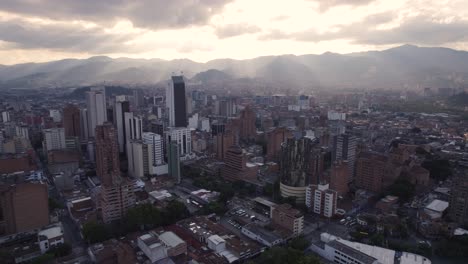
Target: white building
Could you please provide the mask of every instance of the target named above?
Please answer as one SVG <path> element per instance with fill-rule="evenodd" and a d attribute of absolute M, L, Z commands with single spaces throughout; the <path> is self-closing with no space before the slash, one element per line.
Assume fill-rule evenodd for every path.
<path fill-rule="evenodd" d="M 47 129 L 43 130 L 44 138 L 43 147 L 45 151 L 64 149 L 66 148 L 65 136 L 65 132 L 64 128 L 50 128 L 52 129 Z"/>
<path fill-rule="evenodd" d="M 146 144 L 140 140 L 132 140 L 127 143 L 127 151 L 128 171 L 131 177 L 140 178 L 149 175 L 149 158 L 148 156 L 149 152 L 148 148 L 148 144 Z"/>
<path fill-rule="evenodd" d="M 9 112 L 7 111 L 3 111 L 2 114 L 2 119 L 3 123 L 6 123 L 11 121 Z"/>
<path fill-rule="evenodd" d="M 210 122 L 209 118 L 200 118 L 199 120 L 198 129 L 201 131 L 210 132 L 211 130 Z"/>
<path fill-rule="evenodd" d="M 278 245 L 284 242 L 284 241 L 281 236 L 278 235 L 267 230 L 260 226 L 255 225 L 253 222 L 242 227 L 241 231 L 242 233 L 243 234 L 251 239 L 256 241 L 268 247 L 272 247 L 276 245 Z"/>
<path fill-rule="evenodd" d="M 312 244 L 311 249 L 313 251 L 322 257 L 335 263 L 346 264 L 394 264 L 395 260 L 396 252 L 393 250 L 345 240 L 326 233 L 321 233 L 321 242 Z M 406 252 L 402 252 L 399 261 L 400 264 L 431 264 L 431 261 L 425 257 L 411 253 Z"/>
<path fill-rule="evenodd" d="M 329 110 L 327 116 L 329 121 L 330 120 L 335 120 L 333 121 L 342 120 L 342 121 L 346 120 L 346 113 L 338 112 L 334 110 Z"/>
<path fill-rule="evenodd" d="M 96 126 L 101 125 L 107 121 L 107 111 L 106 104 L 105 87 L 94 87 L 86 94 L 87 98 L 87 104 L 88 126 L 88 133 L 89 137 L 95 137 L 95 130 Z"/>
<path fill-rule="evenodd" d="M 49 111 L 49 115 L 53 120 L 55 122 L 61 122 L 62 120 L 62 116 L 60 111 L 55 109 L 50 109 Z"/>
<path fill-rule="evenodd" d="M 46 253 L 49 249 L 55 246 L 57 246 L 61 244 L 64 244 L 64 234 L 61 223 L 60 223 L 50 226 L 47 227 L 38 232 L 38 243 L 42 254 Z"/>
<path fill-rule="evenodd" d="M 445 210 L 449 207 L 449 203 L 448 202 L 436 199 L 435 199 L 424 208 L 424 212 L 432 219 L 437 219 L 441 218 Z"/>
<path fill-rule="evenodd" d="M 176 128 L 170 127 L 165 133 L 166 142 L 166 146 L 169 146 L 170 141 L 176 141 L 179 147 L 179 152 L 180 160 L 182 161 L 193 158 L 192 149 L 191 131 L 187 128 Z"/>
<path fill-rule="evenodd" d="M 126 144 L 132 140 L 140 140 L 142 137 L 142 130 L 143 132 L 142 125 L 142 118 L 138 116 L 134 116 L 133 112 L 125 112 L 124 114 L 125 126 L 124 124 L 125 132 L 125 140 Z"/>
<path fill-rule="evenodd" d="M 311 185 L 307 187 L 306 192 L 306 200 L 305 202 L 307 207 L 317 214 L 330 218 L 334 216 L 337 209 L 337 201 L 338 195 L 336 191 L 329 189 L 329 184 L 321 184 L 317 185 Z"/>
<path fill-rule="evenodd" d="M 29 130 L 28 126 L 24 125 L 17 125 L 16 128 L 16 133 L 15 133 L 17 137 L 26 138 L 24 139 L 29 139 Z"/>
<path fill-rule="evenodd" d="M 149 259 L 153 263 L 168 257 L 177 256 L 182 254 L 186 254 L 187 250 L 187 246 L 185 242 L 172 232 L 165 232 L 158 235 L 151 231 L 150 233 L 140 236 L 137 241 L 138 246 Z"/>
<path fill-rule="evenodd" d="M 197 113 L 196 113 L 188 119 L 188 128 L 197 129 L 198 127 L 199 118 L 199 114 Z"/>
<path fill-rule="evenodd" d="M 144 132 L 142 135 L 143 141 L 144 143 L 149 145 L 149 150 L 151 153 L 151 157 L 150 161 L 152 166 L 159 166 L 163 164 L 164 162 L 163 144 L 163 140 L 161 136 L 158 134 L 150 132 Z"/>
<path fill-rule="evenodd" d="M 84 109 L 80 109 L 80 123 L 81 135 L 81 139 L 86 140 L 89 138 L 89 126 L 87 109 L 85 107 Z"/>
<path fill-rule="evenodd" d="M 119 150 L 122 154 L 125 150 L 125 142 L 126 144 L 125 137 L 125 123 L 124 114 L 129 111 L 129 102 L 124 100 L 122 100 L 126 98 L 125 96 L 117 96 L 116 98 L 116 102 L 114 106 L 114 123 L 117 129 L 118 140 L 119 144 Z"/>

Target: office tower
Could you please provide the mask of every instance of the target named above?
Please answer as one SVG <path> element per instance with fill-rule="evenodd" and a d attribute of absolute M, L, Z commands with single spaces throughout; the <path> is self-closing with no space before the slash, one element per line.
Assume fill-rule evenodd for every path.
<path fill-rule="evenodd" d="M 347 161 L 337 161 L 332 164 L 330 175 L 330 188 L 337 191 L 338 195 L 343 196 L 344 196 L 348 193 L 349 189 L 348 185 L 349 165 L 348 167 Z"/>
<path fill-rule="evenodd" d="M 127 153 L 128 169 L 129 175 L 135 178 L 142 178 L 149 175 L 150 171 L 149 166 L 149 145 L 144 143 L 140 140 L 130 140 L 127 144 L 128 148 Z"/>
<path fill-rule="evenodd" d="M 178 128 L 170 127 L 166 132 L 166 144 L 168 144 L 173 141 L 176 141 L 179 147 L 179 151 L 180 159 L 183 161 L 190 158 L 192 154 L 191 141 L 191 133 L 190 129 L 184 128 Z"/>
<path fill-rule="evenodd" d="M 283 227 L 292 232 L 294 237 L 300 236 L 303 232 L 304 226 L 304 216 L 299 210 L 292 208 L 292 206 L 288 204 L 283 204 L 274 206 L 271 219 L 273 224 Z"/>
<path fill-rule="evenodd" d="M 88 141 L 86 145 L 88 158 L 91 162 L 95 163 L 96 159 L 96 154 L 95 143 L 92 141 Z"/>
<path fill-rule="evenodd" d="M 118 181 L 120 177 L 119 147 L 117 141 L 117 133 L 115 128 L 111 124 L 107 122 L 103 124 L 96 127 L 95 137 L 96 151 L 96 173 L 100 180 L 103 185 L 112 185 L 116 180 Z"/>
<path fill-rule="evenodd" d="M 138 140 L 142 138 L 142 132 L 143 130 L 142 123 L 143 125 L 142 118 L 138 116 L 134 116 L 133 112 L 125 112 L 124 114 L 125 126 L 124 124 L 125 132 L 125 145 L 126 143 L 127 145 L 130 140 Z"/>
<path fill-rule="evenodd" d="M 164 136 L 165 126 L 164 127 L 164 122 L 161 120 L 151 120 L 150 124 L 149 125 L 149 131 L 155 133 L 155 134 L 159 134 L 160 136 Z"/>
<path fill-rule="evenodd" d="M 107 121 L 107 112 L 105 92 L 105 87 L 95 87 L 90 90 L 92 91 L 87 92 L 87 103 L 88 125 L 89 137 L 94 137 L 96 130 L 96 126 L 101 125 Z"/>
<path fill-rule="evenodd" d="M 63 126 L 65 130 L 65 136 L 68 137 L 81 137 L 81 127 L 80 114 L 80 110 L 77 106 L 69 104 L 63 110 Z"/>
<path fill-rule="evenodd" d="M 256 128 L 255 123 L 256 119 L 255 112 L 250 108 L 252 107 L 248 106 L 243 110 L 241 111 L 239 119 L 240 119 L 240 138 L 244 140 L 250 140 L 255 139 L 256 135 Z"/>
<path fill-rule="evenodd" d="M 211 126 L 211 128 L 212 136 L 216 136 L 217 134 L 222 133 L 225 131 L 225 124 L 220 122 L 215 121 Z"/>
<path fill-rule="evenodd" d="M 31 231 L 34 229 L 40 228 L 49 224 L 48 191 L 46 184 L 32 183 L 21 183 L 13 185 L 0 185 L 0 207 L 1 214 L 0 225 L 3 225 L 6 234 L 13 234 L 21 232 Z"/>
<path fill-rule="evenodd" d="M 101 214 L 104 223 L 109 223 L 118 220 L 122 219 L 126 214 L 128 210 L 134 206 L 136 202 L 135 191 L 135 183 L 136 182 L 124 179 L 120 179 L 120 183 L 115 183 L 112 185 L 107 186 L 105 185 L 101 186 L 99 198 L 100 198 Z"/>
<path fill-rule="evenodd" d="M 185 92 L 185 84 L 183 76 L 172 76 L 172 80 L 166 90 L 166 106 L 169 112 L 169 126 L 174 127 L 186 127 L 187 125 L 186 97 Z"/>
<path fill-rule="evenodd" d="M 83 140 L 87 140 L 89 137 L 89 126 L 87 109 L 86 108 L 80 110 L 80 125 L 81 133 L 80 133 L 82 141 Z"/>
<path fill-rule="evenodd" d="M 164 163 L 163 142 L 161 135 L 155 133 L 149 132 L 144 132 L 142 136 L 143 137 L 143 141 L 144 143 L 149 145 L 149 150 L 151 153 L 151 158 L 150 162 L 152 166 L 158 166 L 163 164 Z"/>
<path fill-rule="evenodd" d="M 18 125 L 14 128 L 16 129 L 16 134 L 15 132 L 16 137 L 17 137 L 29 140 L 29 127 L 26 125 Z"/>
<path fill-rule="evenodd" d="M 244 154 L 242 149 L 238 146 L 230 146 L 225 155 L 224 161 L 224 165 L 221 169 L 221 175 L 225 180 L 235 181 L 248 179 L 255 180 L 257 171 L 257 166 L 247 166 L 246 158 Z"/>
<path fill-rule="evenodd" d="M 286 139 L 292 137 L 292 133 L 288 129 L 283 127 L 278 127 L 280 128 L 274 128 L 267 132 L 266 137 L 267 151 L 266 156 L 267 160 L 275 160 L 275 161 L 279 160 L 279 156 L 281 152 L 281 147 L 282 143 L 286 141 Z"/>
<path fill-rule="evenodd" d="M 306 205 L 310 210 L 316 214 L 329 218 L 333 217 L 335 215 L 337 208 L 337 202 L 338 194 L 336 191 L 329 188 L 329 184 L 320 184 L 316 185 L 311 185 L 307 188 L 306 195 Z"/>
<path fill-rule="evenodd" d="M 366 152 L 362 152 L 359 156 L 356 163 L 356 172 L 355 183 L 356 187 L 377 193 L 380 193 L 383 189 L 383 183 L 385 176 L 385 172 L 386 168 L 387 158 L 383 155 L 376 153 Z"/>
<path fill-rule="evenodd" d="M 317 149 L 317 141 L 304 137 L 300 139 L 289 138 L 283 143 L 280 160 L 280 189 L 282 197 L 295 197 L 297 203 L 305 203 L 306 188 L 311 183 L 316 183 L 321 172 L 320 159 L 320 153 Z"/>
<path fill-rule="evenodd" d="M 143 91 L 140 89 L 134 89 L 133 92 L 133 105 L 135 109 L 137 109 L 142 106 L 144 105 L 145 101 Z"/>
<path fill-rule="evenodd" d="M 197 113 L 196 112 L 193 116 L 189 117 L 188 122 L 188 128 L 192 129 L 196 129 L 198 128 L 199 118 L 199 114 Z"/>
<path fill-rule="evenodd" d="M 125 152 L 126 134 L 125 117 L 125 113 L 130 112 L 130 105 L 128 101 L 119 101 L 119 98 L 116 98 L 116 100 L 114 112 L 115 117 L 114 118 L 114 125 L 116 126 L 118 134 L 119 149 L 120 153 L 121 153 Z"/>
<path fill-rule="evenodd" d="M 226 153 L 229 149 L 230 147 L 234 146 L 235 140 L 233 133 L 230 131 L 225 131 L 227 132 L 217 134 L 214 138 L 215 138 L 215 142 L 217 159 L 222 160 L 224 160 Z"/>
<path fill-rule="evenodd" d="M 449 215 L 450 219 L 460 224 L 464 225 L 468 224 L 468 180 L 464 177 L 457 177 L 453 183 L 450 199 Z"/>
<path fill-rule="evenodd" d="M 181 181 L 180 162 L 179 145 L 177 141 L 169 141 L 168 154 L 168 171 L 169 175 L 173 178 L 176 183 L 180 183 Z"/>
<path fill-rule="evenodd" d="M 349 171 L 348 182 L 353 181 L 355 173 L 356 151 L 357 141 L 356 137 L 349 134 L 340 134 L 342 135 L 337 135 L 333 137 L 333 142 L 332 161 L 334 162 L 339 160 L 348 161 Z"/>
<path fill-rule="evenodd" d="M 63 128 L 50 128 L 52 129 L 47 129 L 43 130 L 43 135 L 44 139 L 43 143 L 43 147 L 45 151 L 64 149 L 66 148 L 65 133 L 65 129 Z"/>
<path fill-rule="evenodd" d="M 7 123 L 11 121 L 9 112 L 7 111 L 3 111 L 2 114 L 2 119 L 3 123 Z"/>

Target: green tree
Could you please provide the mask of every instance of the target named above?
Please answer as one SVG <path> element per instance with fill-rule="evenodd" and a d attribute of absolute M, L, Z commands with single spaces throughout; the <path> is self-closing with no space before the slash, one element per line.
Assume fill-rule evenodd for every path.
<path fill-rule="evenodd" d="M 213 202 L 206 204 L 203 208 L 203 214 L 209 214 L 214 213 L 218 215 L 224 215 L 222 214 L 226 213 L 227 209 L 224 203 L 220 202 Z"/>
<path fill-rule="evenodd" d="M 105 225 L 94 222 L 88 222 L 90 223 L 86 223 L 83 227 L 83 231 L 82 232 L 85 239 L 88 243 L 96 243 L 104 241 L 110 238 L 110 235 Z"/>
<path fill-rule="evenodd" d="M 401 178 L 396 180 L 395 183 L 388 187 L 387 191 L 386 189 L 386 194 L 395 195 L 393 196 L 398 196 L 399 198 L 400 203 L 408 202 L 414 195 L 415 190 L 415 186 L 407 180 Z"/>
<path fill-rule="evenodd" d="M 170 201 L 163 212 L 163 220 L 164 224 L 172 224 L 176 222 L 189 216 L 190 214 L 184 203 L 178 202 L 180 201 L 172 200 L 174 201 Z"/>
<path fill-rule="evenodd" d="M 161 212 L 150 204 L 142 204 L 128 210 L 128 211 L 123 221 L 128 232 L 129 231 L 136 231 L 136 230 L 153 228 L 162 224 L 163 218 Z"/>
<path fill-rule="evenodd" d="M 31 264 L 44 264 L 53 263 L 54 257 L 54 255 L 52 254 L 46 253 L 32 260 Z"/>
<path fill-rule="evenodd" d="M 293 239 L 289 242 L 289 246 L 294 249 L 303 251 L 307 249 L 310 245 L 310 242 L 302 236 L 299 236 Z"/>
<path fill-rule="evenodd" d="M 279 264 L 288 263 L 309 264 L 320 264 L 319 260 L 313 256 L 305 256 L 302 251 L 291 248 L 278 247 L 274 247 L 262 253 L 256 262 L 259 264 Z"/>
<path fill-rule="evenodd" d="M 69 255 L 72 251 L 72 248 L 70 244 L 67 243 L 61 244 L 52 247 L 46 252 L 53 255 L 56 257 L 61 257 Z"/>

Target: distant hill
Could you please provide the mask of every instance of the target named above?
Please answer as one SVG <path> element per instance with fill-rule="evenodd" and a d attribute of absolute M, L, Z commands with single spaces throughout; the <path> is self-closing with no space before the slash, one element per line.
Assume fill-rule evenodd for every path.
<path fill-rule="evenodd" d="M 181 72 L 191 81 L 209 84 L 228 82 L 236 87 L 248 80 L 276 85 L 280 87 L 308 89 L 313 88 L 405 88 L 428 87 L 460 88 L 468 86 L 468 52 L 442 48 L 419 47 L 410 45 L 403 46 L 381 51 L 372 51 L 346 54 L 326 53 L 319 55 L 300 55 L 265 56 L 247 60 L 219 59 L 201 63 L 185 59 L 172 60 L 150 59 L 111 58 L 102 56 L 93 57 L 86 59 L 68 59 L 44 63 L 29 63 L 0 67 L 0 87 L 11 88 L 30 88 L 72 86 L 84 86 L 104 83 L 116 86 L 128 84 L 154 84 L 169 79 L 172 74 Z"/>
<path fill-rule="evenodd" d="M 124 87 L 116 86 L 105 86 L 107 96 L 108 95 L 113 95 L 111 94 L 122 95 L 129 95 L 133 94 L 132 90 L 128 88 Z M 69 94 L 65 96 L 66 98 L 79 99 L 85 99 L 86 97 L 86 92 L 90 91 L 90 87 L 89 86 L 87 87 L 81 87 L 77 88 L 74 90 Z"/>

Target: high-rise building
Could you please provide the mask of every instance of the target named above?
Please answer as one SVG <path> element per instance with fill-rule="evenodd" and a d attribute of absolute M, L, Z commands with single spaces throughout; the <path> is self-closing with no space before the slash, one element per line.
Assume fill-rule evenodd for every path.
<path fill-rule="evenodd" d="M 150 174 L 149 159 L 149 145 L 140 140 L 130 140 L 127 144 L 127 153 L 128 169 L 129 175 L 135 178 L 142 178 Z"/>
<path fill-rule="evenodd" d="M 117 134 L 116 130 L 112 124 L 107 122 L 103 124 L 96 127 L 95 137 L 96 145 L 96 173 L 100 180 L 103 185 L 112 185 L 115 181 L 119 181 L 121 173 L 120 172 L 119 147 L 117 141 Z"/>
<path fill-rule="evenodd" d="M 15 132 L 16 137 L 17 137 L 29 140 L 29 127 L 26 125 L 18 125 L 14 128 L 16 128 L 16 134 Z"/>
<path fill-rule="evenodd" d="M 216 153 L 218 159 L 220 160 L 224 160 L 226 153 L 230 147 L 234 145 L 235 139 L 233 134 L 231 131 L 227 131 L 223 133 L 219 133 L 214 137 L 215 139 Z"/>
<path fill-rule="evenodd" d="M 123 179 L 121 179 L 121 182 L 108 186 L 101 186 L 100 197 L 101 216 L 104 223 L 109 223 L 123 218 L 126 214 L 128 210 L 134 206 L 136 202 L 135 191 L 135 182 Z"/>
<path fill-rule="evenodd" d="M 101 125 L 107 121 L 107 111 L 106 104 L 105 87 L 94 87 L 86 94 L 87 98 L 87 103 L 88 125 L 89 137 L 94 137 L 96 130 L 96 126 Z"/>
<path fill-rule="evenodd" d="M 178 127 L 179 128 L 170 127 L 166 132 L 166 144 L 168 144 L 173 141 L 176 141 L 179 147 L 179 151 L 180 159 L 183 161 L 187 159 L 190 159 L 192 155 L 191 137 L 191 133 L 190 129 L 186 128 Z"/>
<path fill-rule="evenodd" d="M 134 116 L 133 112 L 126 112 L 124 113 L 125 125 L 124 124 L 125 132 L 125 145 L 126 143 L 127 145 L 130 140 L 140 140 L 142 137 L 143 126 L 142 118 L 138 116 Z"/>
<path fill-rule="evenodd" d="M 330 218 L 334 216 L 337 209 L 337 202 L 338 194 L 336 191 L 329 188 L 329 184 L 319 184 L 317 185 L 311 185 L 307 188 L 306 195 L 306 206 L 315 213 L 325 217 Z"/>
<path fill-rule="evenodd" d="M 114 118 L 114 123 L 117 129 L 118 135 L 119 149 L 120 153 L 121 153 L 125 152 L 126 140 L 126 130 L 125 113 L 130 112 L 130 105 L 128 101 L 119 101 L 116 97 L 116 100 L 114 112 L 115 117 Z"/>
<path fill-rule="evenodd" d="M 241 111 L 239 119 L 240 119 L 240 138 L 244 140 L 248 140 L 255 139 L 256 135 L 256 124 L 255 126 L 256 117 L 255 113 L 251 107 L 247 106 L 244 110 Z"/>
<path fill-rule="evenodd" d="M 343 161 L 347 161 L 349 169 L 348 182 L 353 181 L 355 173 L 356 151 L 357 144 L 357 140 L 355 136 L 348 134 L 340 134 L 342 135 L 337 135 L 333 137 L 333 144 L 332 161 L 337 161 L 341 160 Z"/>
<path fill-rule="evenodd" d="M 451 196 L 449 205 L 449 215 L 450 219 L 454 221 L 463 225 L 468 224 L 468 180 L 464 177 L 460 177 L 455 180 L 453 184 L 451 192 Z"/>
<path fill-rule="evenodd" d="M 138 108 L 144 105 L 145 101 L 144 95 L 142 90 L 140 89 L 134 89 L 133 92 L 133 106 L 136 108 Z"/>
<path fill-rule="evenodd" d="M 65 136 L 68 137 L 81 137 L 81 127 L 80 114 L 80 110 L 77 106 L 69 104 L 63 110 L 63 126 L 65 130 Z"/>
<path fill-rule="evenodd" d="M 356 172 L 355 183 L 356 187 L 360 188 L 377 193 L 381 192 L 383 188 L 383 183 L 385 176 L 386 165 L 387 161 L 387 157 L 381 154 L 368 152 L 364 152 L 359 155 L 356 164 Z"/>
<path fill-rule="evenodd" d="M 59 110 L 55 109 L 50 109 L 49 111 L 49 115 L 55 123 L 56 122 L 61 122 L 62 120 L 62 115 Z"/>
<path fill-rule="evenodd" d="M 163 142 L 161 135 L 155 133 L 149 132 L 145 132 L 141 135 L 143 136 L 143 141 L 144 143 L 149 145 L 149 151 L 151 152 L 151 156 L 150 165 L 155 166 L 159 166 L 163 164 L 164 163 Z"/>
<path fill-rule="evenodd" d="M 89 137 L 89 128 L 88 113 L 86 108 L 80 110 L 80 123 L 81 133 L 80 133 L 82 141 L 83 140 L 87 140 Z"/>
<path fill-rule="evenodd" d="M 169 141 L 168 152 L 168 171 L 169 175 L 173 178 L 176 183 L 180 183 L 181 182 L 180 161 L 180 156 L 179 152 L 180 152 L 179 148 L 180 146 L 177 141 Z"/>
<path fill-rule="evenodd" d="M 280 226 L 292 232 L 295 237 L 299 236 L 303 233 L 304 225 L 304 216 L 299 210 L 292 208 L 292 206 L 288 204 L 280 204 L 282 205 L 277 205 L 273 207 L 272 214 L 272 223 Z"/>
<path fill-rule="evenodd" d="M 0 226 L 1 224 L 6 234 L 11 234 L 28 231 L 32 231 L 34 229 L 40 228 L 49 224 L 48 192 L 47 185 L 36 183 L 21 183 L 13 185 L 0 185 Z"/>
<path fill-rule="evenodd" d="M 280 163 L 280 189 L 282 197 L 295 197 L 297 203 L 304 203 L 305 201 L 306 189 L 309 184 L 318 183 L 323 169 L 323 156 L 319 148 L 317 148 L 318 142 L 307 137 L 304 137 L 299 139 L 289 138 L 283 143 L 282 147 Z"/>
<path fill-rule="evenodd" d="M 64 149 L 66 148 L 65 133 L 65 129 L 63 128 L 49 128 L 51 129 L 47 129 L 43 130 L 43 136 L 44 138 L 43 147 L 45 151 Z"/>
<path fill-rule="evenodd" d="M 188 123 L 187 118 L 186 101 L 185 86 L 185 82 L 183 76 L 172 76 L 172 80 L 167 88 L 166 93 L 166 106 L 169 112 L 169 126 L 174 127 L 186 127 Z"/>
<path fill-rule="evenodd" d="M 267 151 L 266 156 L 267 160 L 273 160 L 277 161 L 281 152 L 281 147 L 282 143 L 286 141 L 286 139 L 292 137 L 292 134 L 287 128 L 281 127 L 277 128 L 275 128 L 267 132 L 266 137 L 267 137 L 266 142 L 267 140 Z"/>
<path fill-rule="evenodd" d="M 7 123 L 11 121 L 10 117 L 10 113 L 7 111 L 3 111 L 2 114 L 2 119 L 3 123 Z"/>
<path fill-rule="evenodd" d="M 332 164 L 332 165 L 330 173 L 330 188 L 337 191 L 338 195 L 343 196 L 347 194 L 349 190 L 348 183 L 349 167 L 347 163 L 347 161 L 337 161 Z"/>

